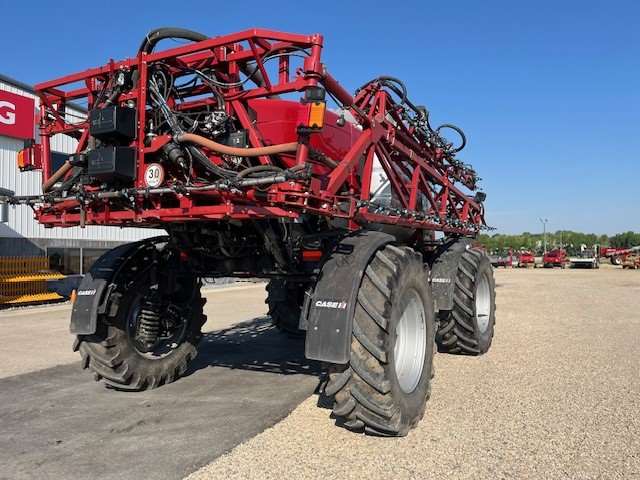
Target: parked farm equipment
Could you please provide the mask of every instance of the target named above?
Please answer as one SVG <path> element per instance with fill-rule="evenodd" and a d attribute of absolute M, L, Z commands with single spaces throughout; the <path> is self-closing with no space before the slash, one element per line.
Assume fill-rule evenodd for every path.
<path fill-rule="evenodd" d="M 605 257 L 610 259 L 611 264 L 616 265 L 623 265 L 628 255 L 632 254 L 636 252 L 640 252 L 640 246 L 633 247 L 627 248 L 603 247 L 600 249 L 600 253 L 601 257 Z"/>
<path fill-rule="evenodd" d="M 626 255 L 622 264 L 623 269 L 635 269 L 633 270 L 640 268 L 640 255 L 638 254 L 632 253 Z"/>
<path fill-rule="evenodd" d="M 600 254 L 599 247 L 596 245 L 590 248 L 585 245 L 581 245 L 579 254 L 574 256 L 570 257 L 569 261 L 572 268 L 587 268 L 596 269 L 600 267 Z"/>
<path fill-rule="evenodd" d="M 567 255 L 566 250 L 558 248 L 545 253 L 543 257 L 543 267 L 548 268 L 559 267 L 563 269 L 567 267 L 569 263 L 569 258 Z"/>
<path fill-rule="evenodd" d="M 447 353 L 481 355 L 490 348 L 494 329 L 495 301 L 493 272 L 487 255 L 470 243 L 485 226 L 482 192 L 477 191 L 477 173 L 455 157 L 467 142 L 461 130 L 453 125 L 431 126 L 427 109 L 413 103 L 402 81 L 385 75 L 364 83 L 353 96 L 336 81 L 321 60 L 323 37 L 257 29 L 211 38 L 185 29 L 155 29 L 145 37 L 136 56 L 37 85 L 40 112 L 40 154 L 24 158 L 42 158 L 43 195 L 4 197 L 7 202 L 34 205 L 38 221 L 48 227 L 106 225 L 164 228 L 168 236 L 117 247 L 100 258 L 81 283 L 70 324 L 84 365 L 109 386 L 121 390 L 144 390 L 177 380 L 195 357 L 204 319 L 200 277 L 259 277 L 270 279 L 267 302 L 274 322 L 285 329 L 306 331 L 306 357 L 330 364 L 324 394 L 334 399 L 333 415 L 347 428 L 387 435 L 403 435 L 422 418 L 431 387 L 434 348 Z M 50 138 L 61 133 L 77 139 L 77 150 L 58 171 L 52 172 Z M 372 197 L 372 171 L 378 163 L 389 181 L 386 197 Z M 68 115 L 65 107 L 69 101 L 84 101 L 88 106 L 87 118 Z M 168 50 L 156 51 L 157 44 L 168 37 L 192 41 Z M 445 131 L 457 133 L 461 140 L 457 147 L 444 138 Z M 341 109 L 337 114 L 326 107 L 327 96 Z"/>
<path fill-rule="evenodd" d="M 510 249 L 507 255 L 501 255 L 497 254 L 489 256 L 491 263 L 493 267 L 503 267 L 505 268 L 510 267 L 517 266 L 517 258 L 515 258 L 515 266 L 514 263 L 514 256 L 512 250 Z"/>
<path fill-rule="evenodd" d="M 532 252 L 528 251 L 521 251 L 518 256 L 518 268 L 535 268 L 536 264 L 535 263 L 535 256 Z"/>

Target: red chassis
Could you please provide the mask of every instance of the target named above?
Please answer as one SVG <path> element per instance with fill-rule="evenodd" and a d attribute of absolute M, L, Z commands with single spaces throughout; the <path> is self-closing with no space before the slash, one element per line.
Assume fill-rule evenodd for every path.
<path fill-rule="evenodd" d="M 137 56 L 36 85 L 41 102 L 39 115 L 44 183 L 52 177 L 50 138 L 59 133 L 78 139 L 77 153 L 90 148 L 89 121 L 68 116 L 68 102 L 85 102 L 89 111 L 101 101 L 100 93 L 118 72 L 135 73 L 137 79 L 117 97 L 117 104 L 135 106 L 137 114 L 137 136 L 129 145 L 137 152 L 135 181 L 126 188 L 105 194 L 99 185 L 86 184 L 81 195 L 59 198 L 47 197 L 35 213 L 39 221 L 49 227 L 91 224 L 154 227 L 166 222 L 231 219 L 239 220 L 278 217 L 296 218 L 302 213 L 344 218 L 350 231 L 365 227 L 368 223 L 387 224 L 472 236 L 485 226 L 481 192 L 475 196 L 463 192 L 476 190 L 475 171 L 454 158 L 455 150 L 436 140 L 442 139 L 429 127 L 433 137 L 425 136 L 403 113 L 403 102 L 397 102 L 380 81 L 369 82 L 352 97 L 328 72 L 321 60 L 323 41 L 322 35 L 301 35 L 254 29 L 150 53 L 140 52 Z M 227 115 L 233 116 L 247 133 L 248 147 L 257 148 L 287 142 L 296 142 L 295 150 L 274 155 L 255 156 L 260 165 L 274 165 L 308 174 L 278 179 L 267 186 L 235 186 L 196 180 L 186 185 L 168 177 L 159 188 L 148 188 L 143 175 L 156 153 L 172 140 L 171 134 L 149 135 L 149 108 L 138 108 L 149 103 L 149 76 L 159 66 L 177 79 L 186 72 L 207 70 L 229 83 L 219 99 L 204 84 L 195 85 L 178 98 L 167 98 L 168 107 L 180 113 L 222 104 Z M 327 110 L 321 129 L 307 124 L 312 103 L 276 98 L 322 86 L 338 105 L 355 119 L 355 125 Z M 388 176 L 395 202 L 391 208 L 371 204 L 372 171 L 376 158 Z M 209 161 L 218 166 L 224 163 L 223 154 L 204 149 Z M 245 81 L 258 72 L 263 81 L 251 86 Z M 303 53 L 302 66 L 292 72 L 292 62 Z M 249 75 L 241 76 L 243 64 L 256 66 Z"/>

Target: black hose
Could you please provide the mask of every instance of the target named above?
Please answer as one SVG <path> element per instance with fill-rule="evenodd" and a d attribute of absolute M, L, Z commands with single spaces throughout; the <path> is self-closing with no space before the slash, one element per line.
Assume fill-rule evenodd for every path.
<path fill-rule="evenodd" d="M 139 52 L 150 53 L 161 40 L 172 38 L 182 39 L 197 42 L 205 40 L 209 38 L 207 35 L 187 29 L 175 27 L 162 27 L 151 31 L 146 35 L 139 48 Z M 254 83 L 258 86 L 263 86 L 265 82 L 263 77 L 257 66 L 251 69 L 250 62 L 245 62 L 239 65 L 241 72 L 251 78 Z"/>
<path fill-rule="evenodd" d="M 461 144 L 457 147 L 451 149 L 451 152 L 455 153 L 460 151 L 466 146 L 467 140 L 465 135 L 461 128 L 451 124 L 441 124 L 435 131 L 439 136 L 441 129 L 449 129 L 453 130 L 460 136 L 461 140 Z"/>
<path fill-rule="evenodd" d="M 163 27 L 150 31 L 144 38 L 139 48 L 139 52 L 150 53 L 161 40 L 171 38 L 179 38 L 196 42 L 204 40 L 208 38 L 206 35 L 191 30 L 174 27 Z M 132 83 L 134 84 L 138 81 L 139 73 L 136 69 L 132 74 Z"/>
<path fill-rule="evenodd" d="M 150 53 L 161 40 L 171 38 L 175 38 L 189 40 L 196 42 L 206 40 L 208 37 L 204 34 L 183 28 L 173 27 L 160 27 L 149 32 L 145 37 L 140 46 L 139 51 L 140 52 Z"/>
<path fill-rule="evenodd" d="M 283 169 L 279 167 L 272 165 L 258 165 L 260 166 L 255 166 L 247 168 L 243 170 L 238 173 L 236 178 L 243 178 L 247 176 L 255 174 L 255 173 L 274 172 L 278 173 L 283 171 Z"/>
<path fill-rule="evenodd" d="M 309 157 L 311 160 L 319 162 L 333 169 L 337 167 L 338 163 L 323 153 L 314 149 L 309 149 Z"/>
<path fill-rule="evenodd" d="M 378 82 L 392 91 L 399 97 L 401 106 L 403 104 L 407 106 L 419 116 L 421 117 L 425 114 L 427 114 L 426 119 L 428 126 L 428 113 L 426 109 L 422 109 L 415 105 L 408 97 L 408 92 L 404 82 L 395 77 L 383 75 L 385 76 L 380 76 L 364 84 L 359 90 L 374 82 Z"/>
<path fill-rule="evenodd" d="M 230 178 L 235 176 L 236 172 L 222 168 L 216 165 L 210 161 L 208 157 L 201 152 L 197 147 L 193 146 L 188 146 L 187 149 L 191 154 L 193 159 L 203 168 L 210 173 L 223 178 Z"/>
<path fill-rule="evenodd" d="M 380 76 L 369 81 L 363 85 L 357 90 L 360 90 L 373 83 L 378 82 L 383 85 L 387 87 L 396 93 L 400 99 L 402 103 L 410 103 L 407 98 L 407 90 L 405 85 L 402 81 L 395 77 L 388 76 Z"/>
<path fill-rule="evenodd" d="M 401 99 L 401 103 L 408 103 L 407 94 L 407 90 L 405 84 L 399 79 L 395 77 L 389 76 L 381 76 L 376 79 L 385 85 L 392 88 L 392 84 L 390 82 L 394 83 L 400 86 L 402 93 L 399 95 Z M 394 87 L 394 91 L 398 92 Z"/>
<path fill-rule="evenodd" d="M 387 76 L 380 76 L 362 85 L 361 89 L 374 82 L 378 82 L 383 86 L 395 93 L 401 100 L 400 104 L 404 104 L 416 113 L 418 119 L 423 121 L 428 131 L 433 133 L 440 137 L 440 130 L 449 128 L 455 131 L 461 137 L 461 144 L 455 148 L 451 148 L 451 153 L 456 153 L 460 151 L 466 146 L 467 140 L 463 130 L 456 126 L 451 124 L 443 124 L 434 130 L 429 123 L 429 115 L 427 109 L 423 107 L 419 107 L 414 104 L 408 99 L 406 86 L 402 81 L 395 77 Z"/>

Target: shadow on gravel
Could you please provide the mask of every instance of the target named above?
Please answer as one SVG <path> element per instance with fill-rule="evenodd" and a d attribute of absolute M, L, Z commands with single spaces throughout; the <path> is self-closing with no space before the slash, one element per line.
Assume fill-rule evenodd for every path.
<path fill-rule="evenodd" d="M 271 324 L 270 318 L 265 316 L 239 323 L 229 328 L 215 331 L 204 334 L 199 347 L 199 353 L 187 375 L 197 375 L 197 371 L 210 367 L 220 367 L 238 370 L 273 373 L 283 375 L 302 374 L 306 375 L 319 376 L 321 372 L 320 363 L 305 359 L 304 353 L 304 337 L 297 337 L 281 332 Z"/>

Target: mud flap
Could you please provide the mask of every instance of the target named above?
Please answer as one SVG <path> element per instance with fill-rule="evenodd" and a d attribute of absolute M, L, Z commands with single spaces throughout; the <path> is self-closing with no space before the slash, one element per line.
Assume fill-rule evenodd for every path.
<path fill-rule="evenodd" d="M 472 243 L 472 239 L 463 238 L 450 243 L 445 244 L 438 253 L 430 268 L 430 282 L 436 311 L 452 310 L 453 306 L 453 294 L 456 275 L 461 256 L 467 248 L 471 247 Z"/>
<path fill-rule="evenodd" d="M 99 258 L 81 281 L 77 291 L 77 298 L 73 306 L 70 324 L 70 333 L 77 335 L 90 335 L 96 332 L 97 327 L 98 315 L 105 313 L 109 296 L 110 287 L 120 268 L 135 252 L 150 242 L 164 241 L 167 237 L 159 237 L 143 241 L 125 244 L 108 251 Z"/>
<path fill-rule="evenodd" d="M 331 363 L 344 364 L 350 361 L 351 332 L 358 292 L 364 272 L 375 252 L 383 246 L 394 241 L 394 237 L 385 233 L 373 231 L 361 231 L 343 239 L 337 246 L 323 266 L 312 296 L 307 321 L 307 328 L 305 354 L 307 358 Z"/>

